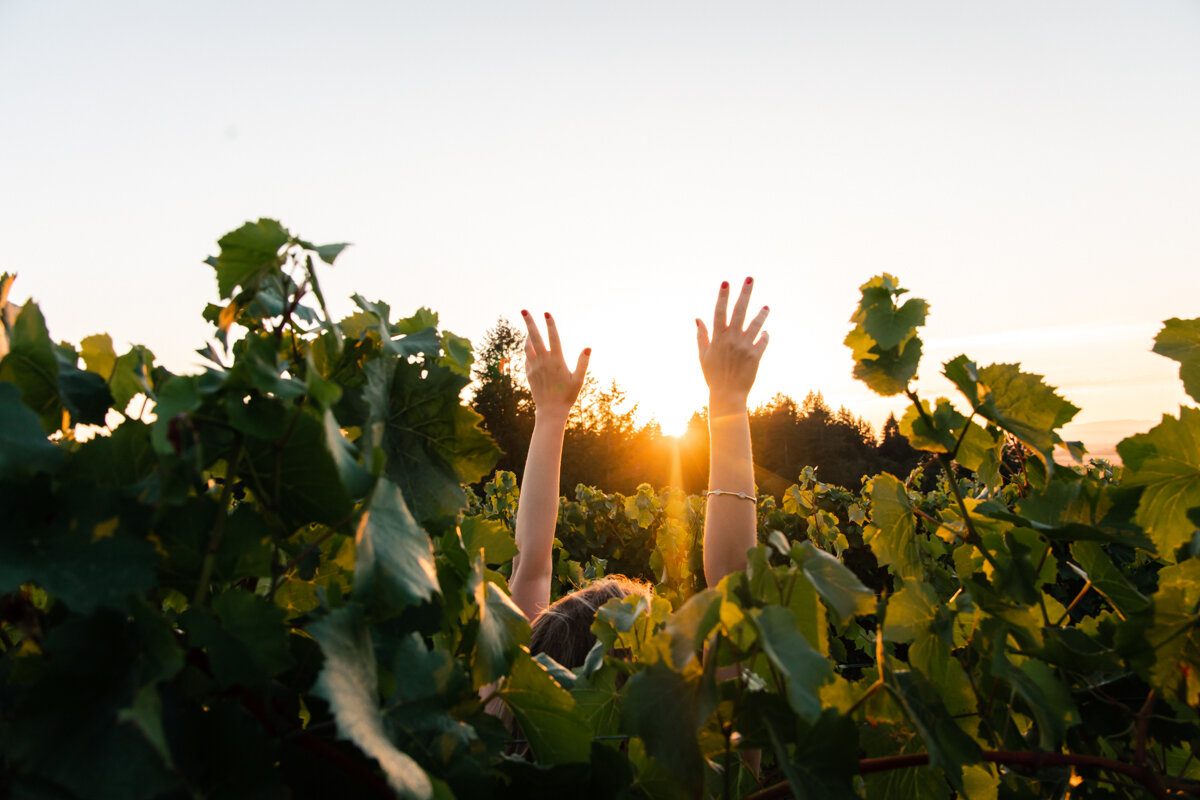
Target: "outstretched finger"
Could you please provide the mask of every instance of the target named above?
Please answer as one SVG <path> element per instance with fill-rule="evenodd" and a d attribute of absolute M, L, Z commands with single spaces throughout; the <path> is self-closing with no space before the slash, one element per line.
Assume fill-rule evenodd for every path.
<path fill-rule="evenodd" d="M 726 280 L 721 285 L 719 290 L 714 312 L 713 325 L 713 334 L 723 330 L 727 327 L 727 311 L 729 292 L 729 284 Z"/>
<path fill-rule="evenodd" d="M 580 354 L 577 361 L 576 367 L 572 375 L 573 380 L 576 385 L 581 386 L 587 370 L 590 359 L 591 348 L 585 348 Z"/>
<path fill-rule="evenodd" d="M 754 351 L 760 359 L 767 346 L 769 341 L 769 334 L 765 331 L 763 331 L 754 346 Z"/>
<path fill-rule="evenodd" d="M 527 310 L 522 310 L 522 316 L 527 328 L 527 344 L 531 344 L 533 349 L 534 355 L 545 353 L 546 349 L 541 336 L 531 314 Z"/>
<path fill-rule="evenodd" d="M 752 341 L 758 334 L 764 324 L 769 312 L 769 307 L 765 305 L 750 322 L 745 331 L 746 336 Z"/>
<path fill-rule="evenodd" d="M 555 322 L 552 316 L 549 312 L 545 312 L 545 320 L 549 345 L 549 351 L 552 353 L 560 353 L 562 348 L 560 339 Z"/>
<path fill-rule="evenodd" d="M 698 318 L 696 319 L 697 331 L 697 341 L 700 360 L 703 361 L 710 345 L 710 341 L 708 332 L 703 322 Z"/>
<path fill-rule="evenodd" d="M 731 317 L 729 321 L 729 327 L 734 330 L 740 332 L 745 321 L 747 311 L 753 284 L 753 278 L 747 277 L 743 283 L 739 296 L 734 306 Z"/>

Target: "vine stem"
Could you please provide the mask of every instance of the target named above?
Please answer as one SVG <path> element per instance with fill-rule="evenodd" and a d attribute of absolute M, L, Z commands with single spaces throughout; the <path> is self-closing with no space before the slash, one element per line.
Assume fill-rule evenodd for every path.
<path fill-rule="evenodd" d="M 232 494 L 239 465 L 244 453 L 244 441 L 239 437 L 238 442 L 230 468 L 226 474 L 217 516 L 210 533 L 200 575 L 191 602 L 191 606 L 198 606 L 203 603 L 215 565 L 216 558 L 223 536 L 223 532 L 232 501 Z"/>
<path fill-rule="evenodd" d="M 1063 614 L 1053 627 L 1062 627 L 1063 623 L 1069 618 L 1070 613 L 1092 587 L 1092 583 L 1089 578 L 1080 591 L 1066 608 Z"/>
<path fill-rule="evenodd" d="M 1132 765 L 1104 757 L 1063 753 L 1050 753 L 1015 751 L 985 751 L 982 755 L 982 761 L 996 764 L 1037 769 L 1054 766 L 1068 766 L 1094 768 L 1124 775 L 1137 782 L 1152 796 L 1158 800 L 1169 800 L 1170 796 L 1154 772 L 1147 767 Z M 904 755 L 862 759 L 858 763 L 858 774 L 862 775 L 930 764 L 928 752 Z M 745 796 L 742 800 L 774 800 L 791 796 L 791 787 L 786 781 Z"/>
<path fill-rule="evenodd" d="M 879 672 L 879 676 L 852 705 L 843 715 L 849 717 L 855 711 L 870 697 L 885 685 L 885 661 L 884 642 L 881 624 L 876 631 L 876 665 Z"/>

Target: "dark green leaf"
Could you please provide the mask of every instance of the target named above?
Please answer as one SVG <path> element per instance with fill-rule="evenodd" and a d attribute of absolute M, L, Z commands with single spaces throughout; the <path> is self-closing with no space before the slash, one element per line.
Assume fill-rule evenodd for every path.
<path fill-rule="evenodd" d="M 193 607 L 181 616 L 181 623 L 188 633 L 191 645 L 206 649 L 214 677 L 223 686 L 258 684 L 280 673 L 292 664 L 284 621 L 286 612 L 263 598 L 240 589 L 232 589 L 218 596 L 212 601 L 212 613 L 203 608 Z"/>
<path fill-rule="evenodd" d="M 821 714 L 819 687 L 833 677 L 831 663 L 815 649 L 798 629 L 794 615 L 788 609 L 778 606 L 770 606 L 753 613 L 752 618 L 759 632 L 763 650 L 785 681 L 788 701 L 800 718 L 812 724 Z"/>
<path fill-rule="evenodd" d="M 55 469 L 63 462 L 63 452 L 48 440 L 36 414 L 22 402 L 20 390 L 12 383 L 0 382 L 0 478 L 13 478 L 43 470 L 50 471 Z"/>
<path fill-rule="evenodd" d="M 516 719 L 538 762 L 550 765 L 588 760 L 590 754 L 591 732 L 573 697 L 555 681 L 545 669 L 531 658 L 527 651 L 521 650 L 513 663 L 511 673 L 499 694 Z"/>
<path fill-rule="evenodd" d="M 892 674 L 896 684 L 889 687 L 924 740 L 930 759 L 930 766 L 943 770 L 949 781 L 959 792 L 963 792 L 962 767 L 982 759 L 982 752 L 978 744 L 959 727 L 947 711 L 941 697 L 939 688 L 918 673 L 907 671 L 898 671 Z"/>
<path fill-rule="evenodd" d="M 660 661 L 635 674 L 627 683 L 622 711 L 622 725 L 642 740 L 649 755 L 670 771 L 690 794 L 701 785 L 703 764 L 696 736 L 697 725 L 695 689 L 683 676 Z"/>
<path fill-rule="evenodd" d="M 1176 549 L 1189 541 L 1196 527 L 1186 515 L 1190 509 L 1200 506 L 1200 409 L 1183 407 L 1178 419 L 1164 415 L 1162 422 L 1148 432 L 1130 437 L 1119 443 L 1117 449 L 1128 470 L 1122 485 L 1129 487 L 1145 487 L 1136 512 L 1136 520 L 1150 536 L 1163 559 L 1173 562 Z"/>
<path fill-rule="evenodd" d="M 479 611 L 479 627 L 472 656 L 473 678 L 476 686 L 482 686 L 508 674 L 523 647 L 528 644 L 530 632 L 529 621 L 508 596 L 494 584 L 482 579 L 482 563 L 476 559 L 475 598 Z"/>
<path fill-rule="evenodd" d="M 240 228 L 225 235 L 218 242 L 221 251 L 212 264 L 216 269 L 219 295 L 223 299 L 229 299 L 238 286 L 246 288 L 258 278 L 278 268 L 280 263 L 279 252 L 289 242 L 290 234 L 277 221 L 263 218 L 256 223 L 247 222 Z"/>
<path fill-rule="evenodd" d="M 428 536 L 411 515 L 399 487 L 384 479 L 377 484 L 369 505 L 360 522 L 357 534 L 354 585 L 354 595 L 357 600 L 386 612 L 397 612 L 409 605 L 429 600 L 439 589 L 431 544 Z"/>
<path fill-rule="evenodd" d="M 1200 400 L 1200 319 L 1184 320 L 1175 318 L 1164 321 L 1163 328 L 1156 337 L 1153 352 L 1167 357 L 1180 363 L 1180 377 L 1187 392 L 1194 400 Z"/>
<path fill-rule="evenodd" d="M 59 353 L 58 392 L 62 405 L 70 415 L 72 423 L 103 425 L 108 411 L 113 401 L 113 397 L 104 378 L 95 373 L 79 369 L 76 365 L 76 359 L 63 357 Z"/>
<path fill-rule="evenodd" d="M 1122 613 L 1128 615 L 1147 608 L 1150 602 L 1115 566 L 1099 544 L 1094 542 L 1078 541 L 1071 545 L 1071 554 L 1086 573 L 1094 588 Z"/>
<path fill-rule="evenodd" d="M 345 248 L 349 246 L 348 242 L 322 245 L 312 248 L 318 255 L 322 261 L 330 265 L 334 264 L 336 259 Z"/>
<path fill-rule="evenodd" d="M 875 594 L 863 584 L 856 575 L 834 556 L 815 547 L 811 542 L 803 541 L 793 546 L 790 555 L 828 605 L 845 621 L 856 615 L 873 613 L 875 609 Z"/>
<path fill-rule="evenodd" d="M 45 431 L 52 432 L 60 428 L 62 407 L 58 389 L 59 365 L 55 350 L 47 331 L 44 319 L 37 305 L 31 300 L 24 305 L 10 331 L 8 352 L 0 362 L 0 380 L 14 384 L 20 391 L 24 403 L 37 414 Z"/>
<path fill-rule="evenodd" d="M 310 625 L 307 630 L 320 645 L 326 659 L 313 692 L 328 701 L 340 736 L 353 742 L 365 753 L 379 763 L 393 789 L 403 797 L 431 800 L 433 789 L 428 777 L 412 758 L 395 747 L 387 736 L 377 694 L 376 659 L 360 606 L 349 605 Z"/>

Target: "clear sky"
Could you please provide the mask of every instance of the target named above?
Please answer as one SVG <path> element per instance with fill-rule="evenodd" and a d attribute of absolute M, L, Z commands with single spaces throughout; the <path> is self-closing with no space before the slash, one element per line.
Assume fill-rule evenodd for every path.
<path fill-rule="evenodd" d="M 594 347 L 593 374 L 619 383 L 670 430 L 706 400 L 695 353 L 694 316 L 708 317 L 719 281 L 756 277 L 755 302 L 771 304 L 770 343 L 752 401 L 815 390 L 878 425 L 899 402 L 877 400 L 852 379 L 844 337 L 861 282 L 885 270 L 932 305 L 920 391 L 950 394 L 938 364 L 964 351 L 980 362 L 1022 361 L 1083 409 L 1079 422 L 1141 429 L 1185 400 L 1172 362 L 1148 352 L 1161 319 L 1200 316 L 1200 8 L 1196 0 L 1036 0 L 1005 2 L 423 2 L 73 2 L 0 0 L 0 270 L 19 272 L 15 295 L 38 299 L 57 338 L 72 340 L 100 331 L 149 345 L 171 368 L 187 369 L 208 331 L 198 312 L 215 296 L 215 279 L 201 262 L 224 232 L 258 216 L 273 216 L 310 240 L 354 242 L 324 283 L 342 312 L 354 290 L 408 312 L 424 304 L 440 311 L 444 326 L 475 341 L 502 315 L 517 322 L 521 308 L 555 311 L 569 348 Z"/>

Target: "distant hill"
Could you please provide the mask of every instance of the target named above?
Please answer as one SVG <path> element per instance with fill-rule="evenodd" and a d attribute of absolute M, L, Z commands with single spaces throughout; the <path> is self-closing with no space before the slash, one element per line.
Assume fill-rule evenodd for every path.
<path fill-rule="evenodd" d="M 1122 463 L 1116 451 L 1116 444 L 1130 435 L 1145 432 L 1158 423 L 1153 420 L 1109 420 L 1087 423 L 1074 423 L 1066 425 L 1063 430 L 1064 439 L 1082 441 L 1087 449 L 1089 457 L 1106 459 L 1116 464 Z"/>

